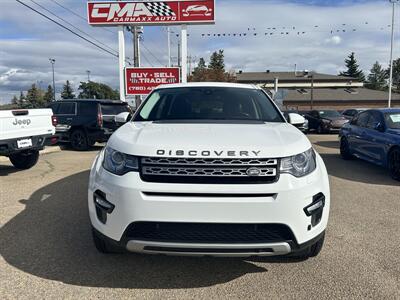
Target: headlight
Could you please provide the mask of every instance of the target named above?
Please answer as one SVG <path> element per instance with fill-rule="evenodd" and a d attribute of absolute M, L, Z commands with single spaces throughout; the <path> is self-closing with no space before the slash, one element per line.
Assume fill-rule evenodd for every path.
<path fill-rule="evenodd" d="M 281 163 L 280 170 L 281 173 L 287 173 L 292 175 L 296 177 L 302 177 L 311 173 L 316 169 L 316 158 L 314 150 L 312 148 L 297 155 L 281 159 Z"/>
<path fill-rule="evenodd" d="M 104 154 L 103 167 L 108 171 L 114 174 L 119 175 L 123 175 L 131 171 L 138 171 L 138 158 L 134 156 L 125 154 L 106 146 Z"/>

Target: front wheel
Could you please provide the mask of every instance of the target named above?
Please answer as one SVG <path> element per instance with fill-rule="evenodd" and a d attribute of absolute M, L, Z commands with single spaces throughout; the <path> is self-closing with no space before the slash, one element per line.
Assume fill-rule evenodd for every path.
<path fill-rule="evenodd" d="M 110 254 L 115 253 L 113 254 L 122 253 L 125 251 L 122 248 L 112 244 L 108 241 L 102 237 L 100 235 L 92 226 L 92 236 L 94 244 L 97 250 L 101 253 L 106 254 Z"/>
<path fill-rule="evenodd" d="M 389 154 L 388 165 L 391 177 L 396 180 L 400 181 L 400 148 L 394 148 Z"/>
<path fill-rule="evenodd" d="M 13 154 L 10 155 L 9 158 L 14 167 L 18 169 L 29 169 L 35 165 L 38 161 L 39 157 L 39 151 L 37 150 L 29 150 L 31 151 L 26 151 Z"/>
<path fill-rule="evenodd" d="M 324 128 L 323 130 L 322 124 L 319 124 L 317 128 L 317 133 L 319 134 L 323 134 L 324 132 Z"/>
<path fill-rule="evenodd" d="M 340 141 L 340 151 L 341 157 L 345 160 L 350 160 L 354 158 L 354 157 L 351 153 L 349 144 L 348 140 L 344 137 L 342 137 Z"/>

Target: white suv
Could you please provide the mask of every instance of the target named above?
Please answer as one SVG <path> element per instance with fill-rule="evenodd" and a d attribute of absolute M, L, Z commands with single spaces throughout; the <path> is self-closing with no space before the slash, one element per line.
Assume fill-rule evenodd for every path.
<path fill-rule="evenodd" d="M 330 198 L 328 175 L 322 159 L 313 149 L 308 139 L 296 128 L 287 122 L 273 102 L 263 90 L 254 86 L 222 83 L 193 83 L 161 86 L 151 93 L 130 121 L 113 134 L 104 150 L 99 153 L 92 166 L 88 194 L 89 209 L 94 241 L 98 250 L 105 253 L 124 251 L 178 255 L 243 256 L 266 256 L 290 254 L 303 257 L 316 256 L 322 247 L 329 214 Z M 290 113 L 290 123 L 295 124 L 305 122 L 303 117 Z"/>

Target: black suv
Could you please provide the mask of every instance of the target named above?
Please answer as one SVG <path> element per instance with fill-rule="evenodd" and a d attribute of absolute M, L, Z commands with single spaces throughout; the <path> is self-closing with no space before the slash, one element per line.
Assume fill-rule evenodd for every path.
<path fill-rule="evenodd" d="M 115 121 L 115 116 L 122 112 L 131 112 L 130 108 L 126 102 L 111 100 L 77 99 L 63 100 L 54 102 L 49 105 L 57 119 L 56 134 L 60 142 L 70 142 L 73 149 L 82 151 L 86 150 L 97 142 L 106 142 L 111 135 L 118 127 Z"/>

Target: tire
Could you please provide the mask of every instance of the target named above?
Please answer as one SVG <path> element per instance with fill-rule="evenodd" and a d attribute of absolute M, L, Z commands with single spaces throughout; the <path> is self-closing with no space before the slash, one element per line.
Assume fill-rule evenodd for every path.
<path fill-rule="evenodd" d="M 324 244 L 325 234 L 324 234 L 321 239 L 316 242 L 316 243 L 311 246 L 309 254 L 309 257 L 316 257 L 320 253 L 322 249 Z"/>
<path fill-rule="evenodd" d="M 317 128 L 317 133 L 319 134 L 323 134 L 324 132 L 323 128 L 321 124 L 319 124 Z"/>
<path fill-rule="evenodd" d="M 100 236 L 100 235 L 92 226 L 92 235 L 94 244 L 96 248 L 100 253 L 107 254 L 112 254 L 123 253 L 124 251 L 122 248 L 110 243 L 110 242 Z"/>
<path fill-rule="evenodd" d="M 354 158 L 355 157 L 351 154 L 348 140 L 344 137 L 342 137 L 340 141 L 340 153 L 341 157 L 345 160 L 350 160 Z"/>
<path fill-rule="evenodd" d="M 70 136 L 70 142 L 73 149 L 79 151 L 84 151 L 88 150 L 89 146 L 87 135 L 85 131 L 81 129 L 77 129 L 73 131 Z"/>
<path fill-rule="evenodd" d="M 395 148 L 389 152 L 388 159 L 388 165 L 390 174 L 392 178 L 398 181 L 400 181 L 400 148 Z"/>
<path fill-rule="evenodd" d="M 323 247 L 325 236 L 325 234 L 323 234 L 323 235 L 317 242 L 312 245 L 307 249 L 300 251 L 302 252 L 297 253 L 291 257 L 298 259 L 307 259 L 309 258 L 318 256 L 321 251 Z"/>
<path fill-rule="evenodd" d="M 37 150 L 29 150 L 31 151 L 26 151 L 13 154 L 9 156 L 9 158 L 14 167 L 18 169 L 29 169 L 34 166 L 38 162 L 39 156 L 39 151 Z"/>

